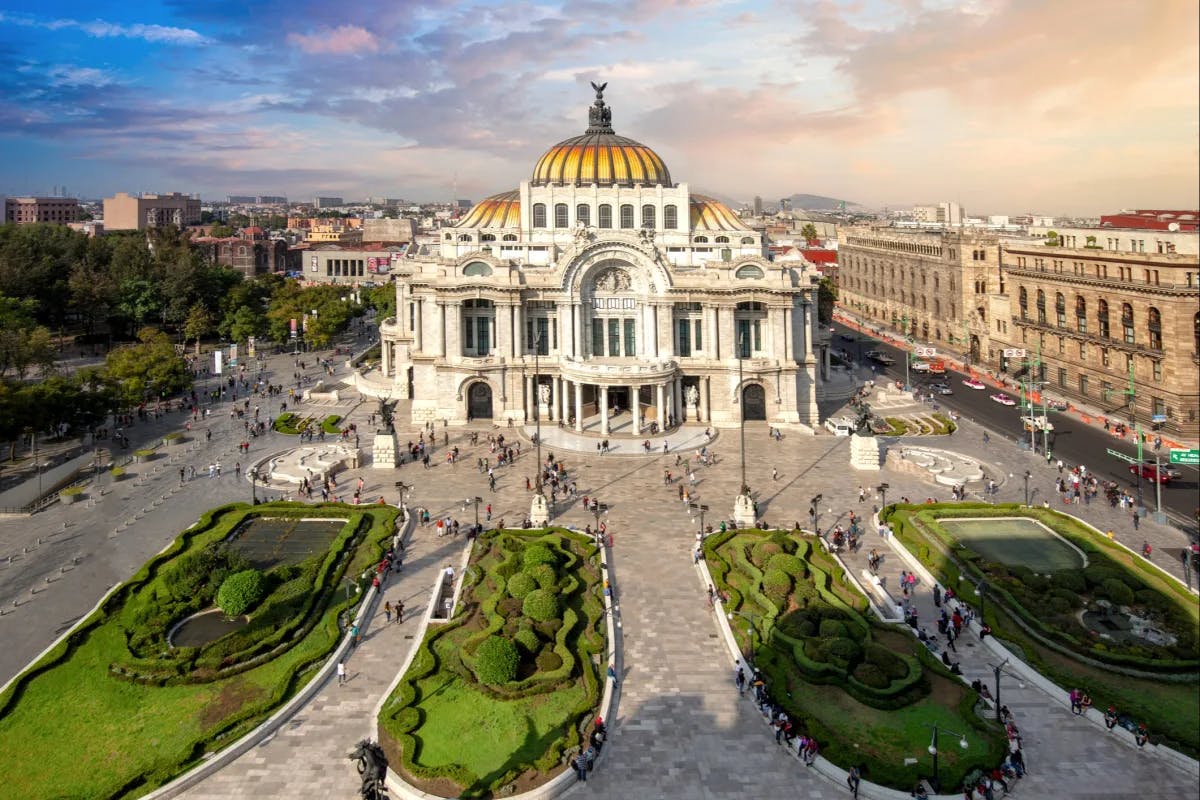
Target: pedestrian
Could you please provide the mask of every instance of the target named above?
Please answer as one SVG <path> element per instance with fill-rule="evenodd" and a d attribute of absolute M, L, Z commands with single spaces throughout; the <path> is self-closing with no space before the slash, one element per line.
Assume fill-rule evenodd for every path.
<path fill-rule="evenodd" d="M 774 481 L 778 481 L 779 475 L 777 468 L 773 467 L 772 470 L 772 480 Z"/>
<path fill-rule="evenodd" d="M 385 602 L 384 610 L 385 616 L 385 621 L 391 623 L 392 607 L 389 600 L 388 602 Z"/>
<path fill-rule="evenodd" d="M 185 481 L 185 468 L 180 466 L 179 473 L 179 477 L 181 486 Z"/>
<path fill-rule="evenodd" d="M 358 624 L 353 624 L 351 630 L 352 646 L 357 647 L 361 639 L 361 633 Z"/>
<path fill-rule="evenodd" d="M 339 687 L 346 682 L 346 670 L 344 662 L 340 660 L 337 664 L 336 670 Z"/>
<path fill-rule="evenodd" d="M 574 759 L 573 764 L 575 768 L 577 777 L 577 781 L 582 781 L 586 782 L 587 778 L 588 764 L 588 758 L 586 752 L 581 751 L 579 755 Z"/>
<path fill-rule="evenodd" d="M 396 623 L 402 623 L 403 621 L 404 605 L 402 601 L 397 601 L 397 602 L 394 608 L 395 614 L 395 619 Z"/>
<path fill-rule="evenodd" d="M 865 502 L 865 487 L 861 486 L 859 488 L 859 503 Z"/>
<path fill-rule="evenodd" d="M 853 798 L 857 798 L 858 794 L 861 777 L 861 772 L 858 766 L 852 766 L 847 775 L 846 781 Z"/>
<path fill-rule="evenodd" d="M 614 689 L 618 686 L 618 677 L 614 665 L 610 663 L 607 669 L 607 677 L 612 680 Z"/>
<path fill-rule="evenodd" d="M 1140 516 L 1137 510 L 1135 508 L 1133 515 L 1132 514 L 1133 526 L 1135 531 L 1139 530 L 1140 522 Z"/>
<path fill-rule="evenodd" d="M 942 594 L 940 585 L 935 584 L 933 591 L 933 595 L 935 607 L 941 608 Z"/>
<path fill-rule="evenodd" d="M 744 694 L 746 682 L 745 674 L 739 662 L 735 671 L 735 685 L 740 696 Z"/>

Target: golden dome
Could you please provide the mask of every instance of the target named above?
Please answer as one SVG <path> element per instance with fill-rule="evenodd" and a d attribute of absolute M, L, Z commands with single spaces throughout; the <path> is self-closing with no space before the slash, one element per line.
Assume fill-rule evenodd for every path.
<path fill-rule="evenodd" d="M 728 206 L 713 198 L 702 195 L 691 194 L 690 199 L 690 226 L 693 231 L 752 231 Z"/>
<path fill-rule="evenodd" d="M 596 100 L 589 110 L 589 126 L 585 134 L 558 143 L 545 152 L 538 161 L 533 171 L 532 185 L 560 184 L 614 186 L 632 186 L 636 184 L 672 186 L 669 172 L 663 160 L 650 148 L 638 142 L 615 134 L 611 126 L 611 111 L 604 103 L 602 94 L 606 83 L 600 86 L 592 85 L 596 90 Z"/>
<path fill-rule="evenodd" d="M 473 206 L 466 215 L 454 226 L 468 228 L 520 228 L 520 203 L 518 191 L 513 190 L 488 197 Z"/>

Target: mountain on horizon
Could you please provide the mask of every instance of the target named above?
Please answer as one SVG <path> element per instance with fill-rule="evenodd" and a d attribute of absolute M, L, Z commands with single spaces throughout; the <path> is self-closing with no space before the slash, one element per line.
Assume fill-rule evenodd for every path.
<path fill-rule="evenodd" d="M 843 201 L 847 208 L 861 206 L 857 203 L 852 201 L 845 201 L 825 196 L 801 193 L 797 193 L 787 197 L 790 209 L 830 210 L 839 208 Z M 698 188 L 697 193 L 712 197 L 735 210 L 740 208 L 753 206 L 753 197 L 747 200 L 735 199 L 715 193 L 705 191 Z M 763 197 L 764 207 L 778 207 L 779 198 L 771 198 Z"/>

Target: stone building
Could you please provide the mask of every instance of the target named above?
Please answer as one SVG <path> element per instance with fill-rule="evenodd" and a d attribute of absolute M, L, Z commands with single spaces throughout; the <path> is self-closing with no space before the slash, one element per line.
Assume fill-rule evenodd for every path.
<path fill-rule="evenodd" d="M 79 206 L 77 198 L 55 197 L 10 197 L 5 199 L 4 222 L 18 224 L 50 223 L 65 224 L 77 221 L 79 216 Z"/>
<path fill-rule="evenodd" d="M 175 192 L 168 194 L 144 194 L 134 197 L 122 191 L 114 196 L 103 200 L 105 229 L 109 231 L 124 230 L 141 230 L 169 225 L 173 225 L 179 228 L 199 224 L 201 220 L 201 204 L 199 199 Z"/>
<path fill-rule="evenodd" d="M 1050 392 L 1103 411 L 1127 416 L 1128 390 L 1132 370 L 1137 420 L 1148 426 L 1154 414 L 1165 417 L 1164 431 L 1195 439 L 1200 430 L 1200 257 L 1193 254 L 1112 251 L 1093 248 L 1048 247 L 1043 243 L 1005 243 L 1002 254 L 1011 316 L 1007 335 L 995 334 L 998 346 L 1027 349 L 1029 359 L 1041 358 L 1040 374 L 1035 376 Z M 996 363 L 1011 374 L 1018 365 Z"/>
<path fill-rule="evenodd" d="M 889 326 L 920 341 L 965 355 L 973 364 L 989 357 L 989 336 L 997 309 L 1006 310 L 1004 305 L 993 307 L 991 296 L 1002 292 L 1003 277 L 1000 270 L 999 241 L 995 235 L 970 231 L 923 232 L 880 226 L 853 226 L 838 229 L 839 306 L 871 324 Z"/>
<path fill-rule="evenodd" d="M 381 325 L 385 387 L 377 392 L 410 399 L 414 421 L 443 419 L 455 424 L 482 418 L 557 423 L 600 434 L 640 435 L 686 421 L 719 426 L 737 424 L 741 415 L 778 424 L 816 425 L 819 355 L 827 347 L 817 341 L 816 271 L 802 261 L 781 265 L 768 259 L 763 238 L 723 205 L 674 180 L 662 158 L 649 147 L 614 133 L 600 86 L 585 133 L 548 148 L 518 189 L 481 200 L 456 225 L 440 230 L 439 250 L 394 262 L 398 314 Z"/>

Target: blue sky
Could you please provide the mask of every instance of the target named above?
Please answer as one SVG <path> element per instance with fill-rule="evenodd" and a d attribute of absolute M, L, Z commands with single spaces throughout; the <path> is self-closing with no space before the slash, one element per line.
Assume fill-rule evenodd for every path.
<path fill-rule="evenodd" d="M 676 179 L 737 200 L 805 192 L 837 196 L 875 206 L 958 200 L 974 213 L 1098 213 L 1122 207 L 1196 207 L 1200 202 L 1199 14 L 1195 0 L 852 0 L 761 0 L 563 0 L 496 4 L 438 0 L 340 3 L 299 0 L 115 3 L 0 1 L 0 194 L 48 193 L 55 185 L 90 198 L 123 191 L 185 191 L 220 200 L 226 194 L 397 196 L 418 200 L 474 198 L 515 187 L 547 146 L 584 130 L 591 80 L 607 81 L 616 131 L 656 148 Z"/>

